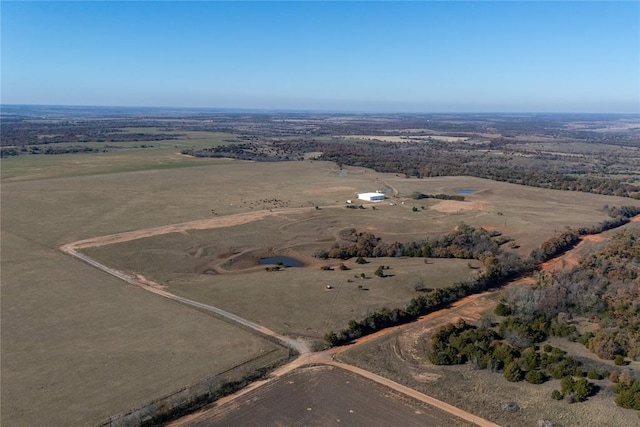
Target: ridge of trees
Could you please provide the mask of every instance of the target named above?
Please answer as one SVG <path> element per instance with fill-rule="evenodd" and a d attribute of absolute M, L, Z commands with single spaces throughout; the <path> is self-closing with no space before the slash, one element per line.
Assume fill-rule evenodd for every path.
<path fill-rule="evenodd" d="M 383 242 L 382 239 L 369 232 L 358 232 L 354 229 L 347 230 L 342 236 L 343 242 L 334 244 L 329 250 L 318 251 L 315 256 L 321 258 L 334 258 L 347 259 L 358 256 L 363 257 L 421 257 L 477 259 L 491 263 L 490 257 L 494 256 L 501 252 L 499 243 L 493 238 L 500 237 L 500 232 L 490 232 L 482 228 L 476 229 L 461 222 L 455 231 L 442 237 L 421 241 L 416 241 L 405 243 L 398 242 L 390 243 Z"/>
<path fill-rule="evenodd" d="M 604 248 L 581 259 L 578 265 L 566 271 L 562 270 L 551 273 L 539 273 L 535 276 L 536 282 L 532 287 L 517 288 L 508 293 L 504 302 L 497 306 L 495 313 L 502 316 L 508 316 L 500 325 L 500 333 L 512 342 L 528 345 L 543 340 L 547 335 L 564 337 L 572 341 L 581 343 L 602 359 L 614 360 L 616 365 L 623 365 L 627 363 L 625 359 L 640 360 L 640 235 L 636 232 L 625 230 L 616 233 Z M 608 379 L 615 383 L 616 405 L 640 411 L 640 378 L 634 378 L 629 371 L 621 373 L 614 371 Z M 599 325 L 597 330 L 580 333 L 571 320 L 573 316 L 584 317 Z M 562 392 L 554 392 L 554 399 L 566 395 L 565 388 L 571 386 L 570 390 L 575 394 L 575 387 L 584 391 L 584 383 L 563 378 Z M 634 210 L 614 208 L 611 213 L 626 212 L 633 215 Z M 510 335 L 505 334 L 505 330 L 510 330 Z"/>
<path fill-rule="evenodd" d="M 473 151 L 466 147 L 434 140 L 428 142 L 407 140 L 400 143 L 394 143 L 372 140 L 343 139 L 337 138 L 331 141 L 311 138 L 302 140 L 294 139 L 258 139 L 247 137 L 250 142 L 228 149 L 221 147 L 197 150 L 186 150 L 182 153 L 202 157 L 227 157 L 246 160 L 269 161 L 301 160 L 306 152 L 322 153 L 316 159 L 335 162 L 341 167 L 345 165 L 371 168 L 378 172 L 403 174 L 407 177 L 422 178 L 440 176 L 470 176 L 529 186 L 570 191 L 578 191 L 625 197 L 640 198 L 640 187 L 609 175 L 619 171 L 598 168 L 595 164 L 577 163 L 567 163 L 567 156 L 554 156 L 542 153 L 527 153 L 536 159 L 525 164 L 518 162 L 516 158 L 501 156 L 492 156 L 483 151 Z M 507 141 L 492 141 L 487 149 L 504 150 L 508 145 Z M 598 164 L 611 164 L 624 161 L 623 157 L 610 160 Z"/>
<path fill-rule="evenodd" d="M 524 259 L 512 252 L 502 251 L 499 246 L 495 253 L 475 250 L 472 245 L 466 249 L 471 253 L 476 253 L 483 259 L 484 269 L 475 278 L 459 282 L 450 287 L 433 289 L 414 298 L 403 308 L 390 309 L 384 308 L 377 312 L 371 313 L 360 321 L 353 319 L 349 321 L 347 328 L 340 331 L 329 331 L 324 338 L 328 345 L 333 346 L 346 344 L 360 337 L 384 328 L 410 322 L 421 316 L 432 312 L 470 295 L 501 286 L 514 278 L 533 272 L 541 262 L 530 256 Z M 484 249 L 487 242 L 486 238 L 476 239 L 466 239 L 470 236 L 485 236 L 486 230 L 478 230 L 462 223 L 456 232 L 443 237 L 440 241 L 447 242 L 453 246 L 461 242 L 470 243 L 478 242 Z M 375 248 L 380 245 L 380 239 L 369 233 L 358 233 L 352 229 L 343 234 L 345 239 L 356 239 L 356 243 L 361 242 L 360 249 L 375 254 Z M 541 245 L 546 248 L 545 253 L 549 258 L 559 255 L 572 247 L 566 244 L 545 244 Z M 584 230 L 599 232 L 614 223 L 622 225 L 624 222 L 606 220 L 598 225 Z M 617 208 L 614 212 L 623 212 L 623 215 L 631 215 L 637 212 L 636 208 Z M 557 333 L 571 334 L 572 330 L 564 328 L 556 325 Z M 549 241 L 566 242 L 565 238 L 556 236 Z M 456 251 L 451 253 L 465 253 L 465 251 Z M 517 327 L 510 328 L 518 332 Z M 527 331 L 524 336 L 529 339 Z M 625 216 L 627 223 L 630 218 Z M 361 257 L 365 255 L 355 255 Z"/>

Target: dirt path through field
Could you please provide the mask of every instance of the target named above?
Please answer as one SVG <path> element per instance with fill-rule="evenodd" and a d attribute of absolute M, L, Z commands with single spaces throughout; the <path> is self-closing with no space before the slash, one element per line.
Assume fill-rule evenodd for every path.
<path fill-rule="evenodd" d="M 108 267 L 83 254 L 76 251 L 71 244 L 61 248 L 62 251 L 78 259 L 83 261 L 96 268 L 126 282 L 150 292 L 163 297 L 192 307 L 224 317 L 243 326 L 251 329 L 263 335 L 276 339 L 286 346 L 292 348 L 302 355 L 309 353 L 311 351 L 305 343 L 286 336 L 281 335 L 263 326 L 224 310 L 205 304 L 179 296 L 163 290 L 161 285 L 141 277 L 135 277 L 117 270 Z"/>
<path fill-rule="evenodd" d="M 230 395 L 218 400 L 213 407 L 217 407 L 238 398 L 287 373 L 302 366 L 315 363 L 333 365 L 353 372 L 459 417 L 482 426 L 495 426 L 495 424 L 402 385 L 367 371 L 334 360 L 334 356 L 350 348 L 377 338 L 403 327 L 402 325 L 382 330 L 356 340 L 351 346 L 335 347 L 323 352 L 312 354 L 306 344 L 276 333 L 267 328 L 216 307 L 178 296 L 166 291 L 157 283 L 110 268 L 79 252 L 78 249 L 114 244 L 158 235 L 191 230 L 229 227 L 259 220 L 274 215 L 308 211 L 315 208 L 289 208 L 273 211 L 251 212 L 152 228 L 92 238 L 66 244 L 60 247 L 62 251 L 96 268 L 124 281 L 147 291 L 192 307 L 222 316 L 264 335 L 274 338 L 299 352 L 300 357 L 273 372 L 268 379 L 254 382 L 237 393 Z M 481 294 L 470 296 L 454 303 L 451 307 L 419 318 L 416 322 L 423 322 L 446 314 L 451 310 L 469 303 L 479 298 Z M 201 411 L 182 418 L 172 425 L 183 425 L 194 419 L 204 412 Z"/>
<path fill-rule="evenodd" d="M 158 295 L 192 307 L 222 316 L 266 336 L 276 339 L 285 345 L 298 351 L 301 356 L 273 372 L 267 379 L 255 382 L 236 393 L 220 399 L 210 406 L 180 419 L 169 425 L 184 426 L 204 413 L 234 400 L 304 365 L 323 364 L 339 367 L 362 376 L 463 419 L 481 426 L 496 426 L 496 424 L 371 372 L 335 360 L 335 356 L 349 349 L 401 329 L 407 328 L 440 318 L 448 319 L 456 310 L 478 300 L 478 305 L 466 313 L 478 314 L 492 303 L 489 299 L 485 298 L 490 292 L 468 296 L 452 304 L 448 307 L 421 317 L 416 322 L 385 329 L 358 339 L 347 346 L 335 347 L 319 353 L 312 353 L 306 344 L 276 333 L 265 327 L 218 308 L 172 294 L 164 290 L 159 284 L 112 269 L 77 251 L 79 249 L 124 242 L 158 235 L 191 230 L 229 227 L 256 221 L 269 216 L 308 211 L 315 208 L 288 208 L 275 210 L 242 213 L 221 217 L 145 229 L 92 238 L 66 244 L 60 247 L 62 251 L 86 263 L 126 282 Z M 602 240 L 605 236 L 591 235 L 584 237 L 576 248 L 543 264 L 543 269 L 550 271 L 559 265 L 563 267 L 572 262 L 579 252 L 580 245 L 587 245 Z M 640 215 L 632 220 L 640 221 Z"/>
<path fill-rule="evenodd" d="M 352 348 L 404 328 L 428 322 L 441 317 L 446 318 L 457 310 L 487 296 L 490 292 L 480 294 L 472 295 L 455 302 L 451 306 L 423 316 L 414 322 L 407 324 L 384 329 L 372 334 L 356 339 L 350 345 L 334 347 L 321 352 L 304 354 L 293 361 L 272 372 L 267 379 L 255 382 L 235 393 L 224 397 L 199 411 L 176 420 L 168 425 L 173 427 L 186 426 L 191 422 L 213 410 L 237 399 L 268 383 L 269 383 L 294 370 L 307 365 L 319 364 L 335 366 L 362 376 L 380 384 L 465 420 L 480 426 L 494 427 L 498 425 L 439 400 L 366 370 L 335 360 L 335 356 Z M 472 310 L 477 311 L 478 307 Z"/>
<path fill-rule="evenodd" d="M 302 207 L 300 208 L 288 208 L 275 210 L 248 212 L 206 219 L 138 230 L 91 238 L 66 244 L 60 247 L 65 252 L 69 249 L 81 249 L 125 242 L 154 236 L 191 230 L 200 230 L 230 227 L 245 224 L 271 216 L 292 213 L 309 211 L 315 209 L 308 207 Z"/>

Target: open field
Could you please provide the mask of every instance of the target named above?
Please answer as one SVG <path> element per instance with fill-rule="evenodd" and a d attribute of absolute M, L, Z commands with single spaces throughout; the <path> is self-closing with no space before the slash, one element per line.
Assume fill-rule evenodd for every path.
<path fill-rule="evenodd" d="M 341 369 L 327 366 L 300 368 L 259 389 L 252 392 L 243 397 L 185 425 L 194 427 L 216 425 L 236 426 L 255 425 L 320 426 L 339 423 L 354 426 L 379 426 L 392 425 L 415 426 L 466 426 L 473 425 L 427 405 L 416 401 L 359 376 Z"/>
<path fill-rule="evenodd" d="M 120 243 L 102 246 L 99 239 L 82 251 L 105 265 L 142 276 L 166 286 L 172 293 L 222 308 L 287 335 L 319 339 L 328 331 L 344 327 L 350 319 L 363 318 L 369 311 L 403 306 L 416 295 L 415 286 L 440 287 L 473 277 L 479 264 L 465 260 L 433 260 L 388 258 L 370 259 L 371 264 L 357 265 L 352 260 L 344 263 L 350 270 L 339 271 L 340 260 L 323 261 L 313 257 L 316 250 L 330 248 L 342 231 L 352 228 L 362 231 L 370 231 L 388 241 L 418 240 L 450 232 L 461 221 L 474 225 L 502 231 L 514 238 L 523 256 L 565 227 L 569 217 L 573 226 L 593 225 L 606 218 L 601 208 L 605 203 L 614 203 L 615 198 L 581 193 L 569 193 L 510 185 L 474 178 L 435 178 L 419 180 L 372 174 L 363 169 L 348 168 L 344 177 L 323 168 L 328 165 L 316 163 L 292 163 L 309 167 L 305 179 L 286 181 L 289 189 L 285 197 L 256 189 L 255 195 L 270 196 L 257 200 L 244 185 L 239 185 L 242 197 L 229 198 L 229 207 L 255 212 L 255 221 L 243 214 L 243 224 L 232 226 L 234 216 L 218 216 L 217 212 L 228 208 L 214 198 L 209 231 L 206 224 L 182 224 L 180 233 L 158 230 L 140 231 L 140 238 L 123 236 Z M 340 202 L 355 188 L 366 188 L 362 182 L 367 179 L 382 188 L 392 188 L 398 197 L 390 196 L 395 206 L 388 203 L 369 204 L 367 209 L 346 209 Z M 267 273 L 258 263 L 260 257 L 286 255 L 302 261 L 307 267 Z M 432 199 L 413 200 L 402 196 L 415 191 L 455 194 L 460 188 L 477 190 L 464 202 Z M 379 265 L 389 266 L 386 279 L 375 277 L 373 273 Z M 257 168 L 265 171 L 278 166 L 257 164 L 243 171 L 249 176 Z M 259 185 L 278 186 L 277 182 L 264 179 Z M 247 298 L 258 300 L 261 304 L 247 304 Z M 334 271 L 322 271 L 321 266 L 332 267 Z M 324 181 L 325 187 L 319 189 L 318 181 Z M 359 277 L 363 272 L 368 278 L 363 280 Z M 640 202 L 623 200 L 631 204 Z M 315 184 L 306 183 L 311 178 Z"/>
<path fill-rule="evenodd" d="M 514 238 L 523 256 L 565 227 L 569 216 L 574 227 L 592 225 L 606 218 L 600 207 L 616 198 L 578 193 L 568 193 L 503 184 L 475 178 L 435 178 L 419 180 L 380 175 L 356 168 L 346 169 L 346 176 L 331 173 L 316 163 L 306 163 L 308 170 L 305 179 L 287 181 L 289 190 L 286 197 L 256 189 L 254 194 L 266 196 L 259 200 L 242 184 L 239 196 L 212 200 L 211 227 L 231 216 L 216 216 L 217 212 L 233 207 L 255 212 L 256 220 L 233 226 L 216 227 L 209 230 L 190 230 L 186 223 L 183 231 L 130 240 L 117 244 L 84 249 L 85 253 L 106 265 L 137 274 L 167 286 L 172 293 L 222 308 L 287 335 L 319 339 L 328 331 L 344 327 L 350 319 L 363 318 L 368 311 L 404 306 L 416 293 L 414 286 L 441 287 L 472 277 L 478 271 L 469 268 L 467 260 L 432 260 L 426 265 L 422 259 L 380 258 L 362 266 L 350 261 L 345 263 L 351 270 L 339 271 L 340 260 L 322 261 L 312 256 L 317 250 L 329 248 L 343 229 L 355 228 L 359 231 L 370 231 L 388 241 L 418 240 L 450 232 L 461 221 L 474 225 L 502 231 Z M 397 205 L 392 207 L 386 202 L 375 204 L 376 209 L 345 209 L 341 202 L 356 188 L 365 188 L 367 179 L 382 188 L 394 188 L 399 198 L 390 197 Z M 277 272 L 267 272 L 258 265 L 258 258 L 276 255 L 291 256 L 305 263 L 306 268 L 292 268 Z M 454 194 L 459 189 L 476 189 L 464 202 L 432 199 L 412 200 L 402 196 L 417 191 Z M 373 273 L 379 265 L 391 266 L 386 278 L 375 277 Z M 251 168 L 266 170 L 279 166 L 257 164 Z M 277 187 L 277 182 L 263 179 L 261 185 Z M 261 304 L 247 304 L 247 297 L 258 299 Z M 332 266 L 334 271 L 321 271 L 320 266 Z M 236 167 L 236 174 L 240 169 L 250 177 L 251 171 Z M 369 278 L 364 280 L 358 277 L 363 273 Z M 308 176 L 314 169 L 317 176 Z M 324 179 L 325 187 L 317 186 Z M 322 206 L 319 211 L 310 206 Z M 306 183 L 311 178 L 316 184 Z"/>
<path fill-rule="evenodd" d="M 469 321 L 477 321 L 486 307 L 494 308 L 495 302 L 478 300 L 472 305 L 453 310 L 445 316 L 436 318 L 431 324 L 410 325 L 402 330 L 353 348 L 340 355 L 339 359 L 388 378 L 504 426 L 535 426 L 539 420 L 550 420 L 554 425 L 569 426 L 636 426 L 638 421 L 636 411 L 619 408 L 613 402 L 614 396 L 608 380 L 594 381 L 601 389 L 597 395 L 589 398 L 587 402 L 571 404 L 551 399 L 551 391 L 560 388 L 559 380 L 552 380 L 540 385 L 534 385 L 524 382 L 510 383 L 499 373 L 473 369 L 470 364 L 455 366 L 436 366 L 430 363 L 426 357 L 429 335 L 439 327 L 458 318 L 463 318 Z M 514 401 L 520 409 L 515 413 L 501 410 L 501 404 Z"/>
<path fill-rule="evenodd" d="M 533 385 L 523 381 L 516 383 L 507 382 L 501 374 L 473 368 L 471 364 L 452 366 L 436 366 L 429 362 L 427 355 L 430 335 L 440 327 L 461 318 L 470 323 L 479 323 L 483 316 L 495 317 L 492 312 L 501 294 L 499 290 L 476 299 L 470 304 L 447 310 L 431 320 L 412 325 L 346 350 L 339 355 L 339 359 L 381 375 L 505 426 L 535 425 L 540 420 L 552 421 L 553 425 L 570 426 L 635 426 L 638 422 L 636 411 L 617 407 L 613 402 L 615 395 L 611 389 L 612 383 L 607 379 L 593 381 L 601 389 L 586 402 L 571 404 L 550 399 L 552 390 L 560 388 L 560 381 L 552 379 L 541 385 Z M 587 239 L 549 265 L 544 266 L 546 270 L 571 267 L 574 260 L 600 248 L 611 235 L 625 229 L 639 231 L 639 222 L 632 222 L 618 229 L 608 231 L 598 235 L 599 239 Z M 582 345 L 557 338 L 551 338 L 550 343 L 561 348 L 583 363 L 585 368 L 595 367 L 599 369 L 620 370 L 612 361 L 600 359 Z M 515 402 L 520 409 L 516 412 L 503 411 L 500 406 L 506 402 Z M 640 362 L 635 361 L 626 367 L 637 372 L 640 367 Z M 520 282 L 515 282 L 508 287 L 530 284 L 530 279 L 524 279 Z"/>
<path fill-rule="evenodd" d="M 74 176 L 82 176 L 151 170 L 161 170 L 224 163 L 228 159 L 192 158 L 179 154 L 182 149 L 203 148 L 227 144 L 226 140 L 234 140 L 235 136 L 230 134 L 207 132 L 179 132 L 184 135 L 184 139 L 158 141 L 90 142 L 80 144 L 76 142 L 54 144 L 55 149 L 81 145 L 88 147 L 108 150 L 108 152 L 73 154 L 39 155 L 26 155 L 3 159 L 0 174 L 2 182 L 44 179 Z M 143 128 L 130 130 L 134 132 L 138 130 L 153 134 L 155 129 Z M 44 149 L 53 145 L 32 145 Z"/>
<path fill-rule="evenodd" d="M 2 425 L 39 425 L 45 417 L 48 425 L 95 424 L 114 414 L 128 410 L 198 381 L 204 377 L 225 371 L 268 354 L 270 364 L 274 358 L 284 360 L 289 351 L 218 319 L 149 294 L 99 272 L 93 268 L 5 229 L 2 234 Z"/>
<path fill-rule="evenodd" d="M 406 305 L 417 293 L 413 287 L 417 283 L 430 288 L 445 287 L 476 274 L 477 270 L 470 270 L 467 260 L 433 259 L 427 266 L 422 259 L 400 259 L 390 258 L 372 259 L 370 264 L 358 265 L 351 261 L 345 263 L 351 270 L 341 271 L 337 268 L 339 260 L 325 262 L 306 257 L 310 265 L 303 268 L 288 268 L 282 271 L 268 272 L 262 267 L 252 267 L 258 264 L 253 258 L 244 261 L 246 267 L 227 274 L 218 272 L 220 260 L 213 254 L 208 261 L 190 256 L 186 250 L 181 250 L 180 243 L 191 243 L 185 235 L 170 235 L 155 240 L 160 244 L 172 242 L 165 246 L 149 246 L 150 242 L 139 241 L 84 250 L 83 252 L 103 263 L 124 271 L 131 271 L 166 285 L 169 292 L 218 307 L 290 336 L 320 339 L 330 330 L 343 328 L 349 320 L 362 318 L 370 311 Z M 380 278 L 373 274 L 378 265 L 387 265 L 391 268 L 385 271 L 390 277 Z M 333 271 L 322 271 L 319 266 L 324 264 L 336 266 Z M 363 273 L 368 277 L 364 280 L 359 276 Z M 259 257 L 259 251 L 252 256 Z"/>
<path fill-rule="evenodd" d="M 407 179 L 362 168 L 345 168 L 341 174 L 336 165 L 323 162 L 250 163 L 219 159 L 191 159 L 168 151 L 178 164 L 200 167 L 168 168 L 150 161 L 159 151 L 129 151 L 125 154 L 38 156 L 3 159 L 2 202 L 2 424 L 32 425 L 46 417 L 49 424 L 94 423 L 274 349 L 274 345 L 215 318 L 133 288 L 57 251 L 58 246 L 82 239 L 252 211 L 275 212 L 303 208 L 303 212 L 278 215 L 229 229 L 192 232 L 180 243 L 175 235 L 157 236 L 163 244 L 183 244 L 182 251 L 202 248 L 201 257 L 209 256 L 204 249 L 212 244 L 212 258 L 219 259 L 219 251 L 287 249 L 308 255 L 321 246 L 330 244 L 335 232 L 348 227 L 371 231 L 384 239 L 411 240 L 419 236 L 434 236 L 452 230 L 460 220 L 472 225 L 499 229 L 517 240 L 523 254 L 567 225 L 591 225 L 606 218 L 601 206 L 640 203 L 628 199 L 523 187 L 474 178 Z M 231 289 L 237 296 L 225 296 L 244 313 L 254 311 L 258 320 L 270 318 L 275 323 L 274 312 L 303 312 L 318 299 L 338 295 L 344 305 L 334 313 L 320 306 L 311 326 L 298 325 L 293 334 L 321 335 L 328 319 L 358 317 L 360 312 L 345 311 L 350 301 L 360 301 L 365 294 L 375 304 L 390 305 L 389 292 L 400 292 L 400 300 L 409 298 L 414 291 L 403 282 L 424 267 L 427 279 L 433 266 L 411 260 L 382 260 L 345 272 L 308 268 L 308 276 L 301 280 L 297 270 L 209 275 L 197 270 L 198 262 L 166 283 L 174 292 L 216 302 Z M 348 210 L 340 206 L 357 191 L 385 190 L 391 186 L 399 192 L 398 204 L 378 203 L 378 209 Z M 416 191 L 453 194 L 460 189 L 478 190 L 467 198 L 473 208 L 443 212 L 438 200 L 412 200 L 405 197 Z M 358 282 L 349 283 L 346 279 L 361 271 L 371 276 L 377 264 L 391 265 L 393 277 L 362 280 L 370 291 L 357 291 Z M 315 291 L 285 306 L 273 299 L 293 288 Z M 133 261 L 146 268 L 169 254 L 164 247 L 160 259 L 149 254 Z M 431 281 L 441 283 L 459 273 L 435 273 Z M 328 278 L 337 284 L 330 292 L 323 288 Z M 296 247 L 299 238 L 311 243 Z M 461 274 L 470 274 L 465 261 Z M 144 241 L 129 241 L 132 248 Z M 124 173 L 128 168 L 145 170 Z M 90 168 L 94 157 L 99 165 Z M 240 286 L 245 295 L 238 299 Z M 367 304 L 358 307 L 366 313 Z M 256 277 L 255 284 L 245 278 Z"/>

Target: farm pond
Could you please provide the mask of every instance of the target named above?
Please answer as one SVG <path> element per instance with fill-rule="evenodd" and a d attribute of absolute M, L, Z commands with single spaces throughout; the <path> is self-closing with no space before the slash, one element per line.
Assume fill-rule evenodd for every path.
<path fill-rule="evenodd" d="M 271 257 L 260 258 L 259 263 L 261 265 L 281 265 L 285 267 L 304 267 L 304 263 L 294 258 L 285 256 L 275 256 Z"/>

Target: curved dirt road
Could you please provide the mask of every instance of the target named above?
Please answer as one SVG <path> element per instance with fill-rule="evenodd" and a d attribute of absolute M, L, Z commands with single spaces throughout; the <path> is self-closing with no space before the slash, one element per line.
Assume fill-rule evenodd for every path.
<path fill-rule="evenodd" d="M 162 289 L 160 285 L 140 277 L 136 277 L 111 268 L 77 251 L 79 249 L 125 242 L 147 237 L 190 230 L 220 228 L 243 224 L 262 219 L 266 217 L 286 213 L 307 211 L 315 208 L 288 208 L 280 210 L 242 213 L 218 218 L 214 218 L 96 237 L 66 244 L 60 247 L 61 251 L 121 280 L 155 294 L 195 308 L 217 314 L 264 335 L 275 339 L 298 352 L 300 356 L 272 373 L 268 379 L 254 382 L 236 393 L 225 397 L 215 402 L 213 407 L 217 407 L 233 400 L 299 367 L 310 364 L 323 364 L 335 366 L 363 376 L 388 387 L 461 418 L 481 426 L 497 426 L 495 424 L 448 404 L 368 371 L 343 363 L 335 361 L 332 357 L 352 347 L 400 329 L 403 325 L 382 330 L 354 341 L 350 347 L 335 347 L 323 352 L 312 354 L 306 344 L 276 333 L 272 330 L 219 308 L 175 295 Z M 455 303 L 448 309 L 441 310 L 421 317 L 417 322 L 433 319 L 453 308 L 467 304 L 484 294 L 480 294 L 467 297 Z M 201 415 L 206 409 L 180 419 L 170 425 L 183 425 Z"/>
<path fill-rule="evenodd" d="M 263 335 L 274 338 L 286 346 L 295 350 L 301 355 L 309 353 L 310 351 L 306 344 L 285 336 L 279 334 L 265 327 L 246 319 L 221 309 L 176 295 L 161 289 L 161 286 L 145 279 L 137 278 L 106 266 L 85 255 L 78 252 L 73 248 L 73 244 L 69 244 L 61 248 L 62 251 L 89 264 L 94 267 L 128 283 L 168 299 L 173 300 L 192 307 L 219 315 L 251 329 Z"/>

